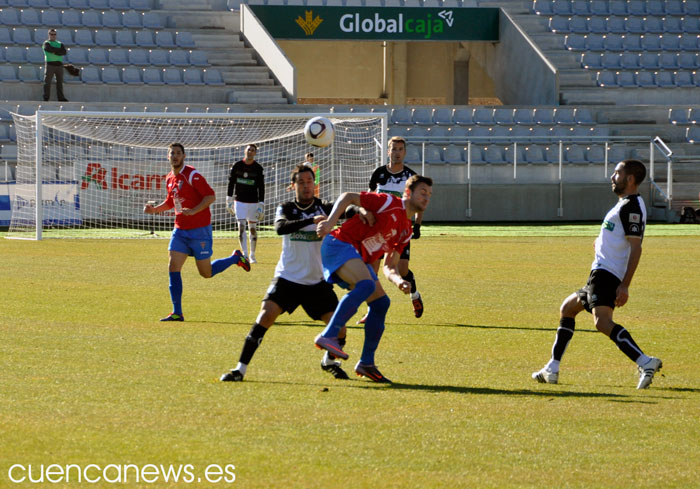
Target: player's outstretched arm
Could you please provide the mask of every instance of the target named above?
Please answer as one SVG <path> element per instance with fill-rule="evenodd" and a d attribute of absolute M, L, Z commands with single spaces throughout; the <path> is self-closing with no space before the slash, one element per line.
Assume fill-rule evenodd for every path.
<path fill-rule="evenodd" d="M 322 221 L 317 224 L 317 234 L 322 237 L 331 232 L 334 228 L 341 216 L 349 205 L 361 206 L 360 197 L 359 193 L 346 192 L 346 193 L 341 194 L 337 201 L 336 201 L 330 214 L 326 220 Z"/>
<path fill-rule="evenodd" d="M 165 201 L 156 206 L 152 205 L 156 202 L 150 202 L 145 205 L 143 209 L 144 213 L 149 214 L 156 214 L 167 211 L 173 207 L 169 205 L 168 206 L 167 201 Z"/>
<path fill-rule="evenodd" d="M 383 270 L 385 276 L 388 280 L 396 285 L 402 292 L 406 294 L 410 293 L 411 287 L 410 283 L 402 278 L 398 270 L 398 266 L 400 255 L 396 250 L 393 250 L 385 256 Z"/>

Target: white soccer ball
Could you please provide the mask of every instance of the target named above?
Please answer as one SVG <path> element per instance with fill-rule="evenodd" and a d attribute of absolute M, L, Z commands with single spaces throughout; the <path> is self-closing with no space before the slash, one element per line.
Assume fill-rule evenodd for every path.
<path fill-rule="evenodd" d="M 312 145 L 318 147 L 326 147 L 331 145 L 334 139 L 335 132 L 333 124 L 328 118 L 322 117 L 314 117 L 307 122 L 304 128 L 304 134 L 307 142 Z"/>

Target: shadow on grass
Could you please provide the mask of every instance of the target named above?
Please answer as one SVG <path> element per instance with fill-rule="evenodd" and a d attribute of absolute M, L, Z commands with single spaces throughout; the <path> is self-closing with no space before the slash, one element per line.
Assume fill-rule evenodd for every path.
<path fill-rule="evenodd" d="M 410 384 L 402 383 L 394 383 L 388 388 L 395 389 L 402 389 L 433 392 L 441 392 L 467 394 L 482 395 L 534 396 L 545 397 L 567 397 L 624 399 L 630 397 L 626 395 L 606 393 L 584 392 L 552 391 L 542 391 L 526 389 L 502 389 L 483 387 L 471 387 L 440 385 Z M 370 386 L 362 386 L 363 388 Z"/>
<path fill-rule="evenodd" d="M 557 326 L 555 325 L 551 327 L 543 327 L 509 326 L 483 325 L 457 324 L 433 324 L 433 326 L 448 327 L 462 328 L 483 329 L 506 330 L 540 331 L 545 331 L 556 332 Z M 590 333 L 597 333 L 597 330 L 589 329 L 581 329 L 577 328 L 575 332 Z"/>

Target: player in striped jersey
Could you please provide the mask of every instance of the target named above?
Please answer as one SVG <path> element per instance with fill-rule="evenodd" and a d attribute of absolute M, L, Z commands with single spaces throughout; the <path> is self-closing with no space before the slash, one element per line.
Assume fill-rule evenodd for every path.
<path fill-rule="evenodd" d="M 340 301 L 327 327 L 315 340 L 316 346 L 326 350 L 343 359 L 349 358 L 337 341 L 340 330 L 355 313 L 362 302 L 367 302 L 369 310 L 365 325 L 365 339 L 360 360 L 355 367 L 355 372 L 376 382 L 391 383 L 378 370 L 374 362 L 374 356 L 384 330 L 384 324 L 390 301 L 383 289 L 371 264 L 384 256 L 384 273 L 386 278 L 406 294 L 410 293 L 411 285 L 398 272 L 399 257 L 410 240 L 412 233 L 411 217 L 427 208 L 431 196 L 432 179 L 414 174 L 406 183 L 402 200 L 392 195 L 367 192 L 342 194 L 336 202 L 328 219 L 319 223 L 317 229 L 318 235 L 324 237 L 321 250 L 324 278 L 331 283 L 336 283 L 349 291 Z M 341 215 L 349 205 L 359 206 L 373 213 L 376 223 L 370 227 L 357 217 L 350 218 L 339 229 L 333 229 Z"/>
<path fill-rule="evenodd" d="M 169 246 L 169 288 L 174 311 L 160 321 L 184 321 L 182 310 L 182 288 L 181 270 L 188 256 L 194 256 L 199 273 L 203 278 L 210 278 L 236 264 L 249 272 L 250 265 L 240 251 L 236 250 L 231 256 L 211 262 L 212 248 L 212 234 L 210 206 L 215 200 L 215 193 L 204 177 L 192 167 L 184 164 L 186 156 L 183 144 L 173 143 L 169 146 L 168 155 L 172 171 L 166 176 L 167 198 L 157 206 L 148 204 L 143 208 L 146 214 L 155 214 L 175 208 L 175 225 Z"/>
<path fill-rule="evenodd" d="M 617 164 L 611 178 L 613 191 L 619 198 L 618 202 L 606 215 L 599 235 L 595 243 L 595 256 L 587 284 L 583 288 L 567 297 L 560 308 L 560 319 L 550 361 L 540 370 L 532 374 L 532 378 L 542 383 L 558 383 L 560 361 L 574 333 L 576 315 L 584 310 L 592 314 L 596 328 L 610 338 L 622 352 L 637 364 L 640 374 L 637 389 L 644 389 L 650 385 L 656 372 L 663 366 L 660 359 L 645 355 L 626 329 L 613 321 L 613 308 L 624 306 L 629 298 L 629 287 L 640 260 L 646 221 L 646 207 L 637 189 L 646 176 L 646 169 L 639 160 L 625 160 Z"/>

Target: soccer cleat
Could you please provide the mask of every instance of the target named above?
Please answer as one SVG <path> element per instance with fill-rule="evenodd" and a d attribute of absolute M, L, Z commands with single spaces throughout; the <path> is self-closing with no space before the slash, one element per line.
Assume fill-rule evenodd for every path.
<path fill-rule="evenodd" d="M 558 384 L 558 372 L 554 372 L 544 367 L 542 369 L 536 372 L 532 373 L 532 378 L 540 383 Z"/>
<path fill-rule="evenodd" d="M 178 314 L 172 313 L 167 316 L 167 317 L 160 319 L 161 322 L 175 321 L 179 321 L 180 322 L 184 321 L 184 316 Z"/>
<path fill-rule="evenodd" d="M 368 313 L 366 313 L 363 317 L 356 322 L 356 324 L 365 324 L 368 316 Z"/>
<path fill-rule="evenodd" d="M 355 371 L 358 376 L 366 377 L 373 381 L 377 383 L 385 383 L 392 384 L 391 380 L 383 376 L 376 367 L 375 365 L 368 365 L 358 362 L 355 367 Z"/>
<path fill-rule="evenodd" d="M 653 380 L 655 373 L 659 371 L 662 367 L 662 362 L 659 358 L 651 357 L 643 366 L 637 368 L 639 369 L 640 376 L 638 384 L 637 389 L 644 389 L 648 388 L 651 384 Z"/>
<path fill-rule="evenodd" d="M 220 381 L 225 382 L 238 382 L 243 381 L 243 374 L 238 370 L 232 370 L 220 376 Z"/>
<path fill-rule="evenodd" d="M 248 273 L 251 269 L 250 263 L 243 253 L 239 250 L 234 251 L 234 256 L 237 256 L 239 259 L 237 263 L 238 266 L 242 268 Z"/>
<path fill-rule="evenodd" d="M 420 294 L 418 298 L 412 300 L 413 307 L 414 311 L 414 314 L 416 318 L 420 318 L 423 314 L 424 310 L 423 302 L 421 297 Z"/>
<path fill-rule="evenodd" d="M 350 356 L 344 352 L 338 343 L 337 338 L 325 338 L 320 334 L 315 338 L 314 342 L 317 348 L 326 350 L 335 356 L 342 359 L 346 359 Z"/>
<path fill-rule="evenodd" d="M 250 257 L 249 259 L 250 263 L 254 264 L 258 262 L 257 261 L 254 253 L 251 253 Z"/>
<path fill-rule="evenodd" d="M 341 367 L 340 362 L 336 362 L 326 365 L 321 361 L 321 369 L 333 375 L 337 379 L 343 380 L 347 380 L 350 378 L 345 371 Z"/>

